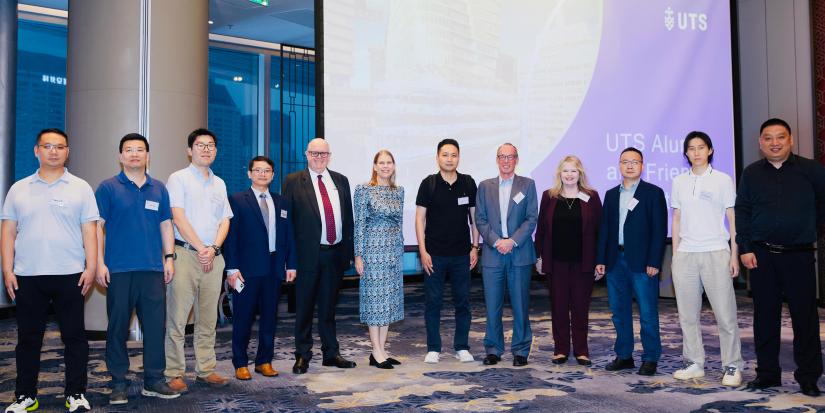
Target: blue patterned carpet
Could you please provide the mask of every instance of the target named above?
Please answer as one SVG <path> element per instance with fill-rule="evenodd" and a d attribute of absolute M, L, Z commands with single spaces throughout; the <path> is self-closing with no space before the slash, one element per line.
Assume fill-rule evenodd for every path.
<path fill-rule="evenodd" d="M 527 367 L 513 368 L 509 354 L 494 368 L 485 368 L 480 361 L 484 354 L 482 343 L 485 321 L 481 279 L 475 278 L 472 291 L 473 321 L 470 339 L 471 350 L 479 362 L 460 363 L 445 352 L 439 365 L 424 364 L 423 284 L 409 281 L 406 287 L 406 319 L 390 327 L 390 353 L 404 363 L 392 371 L 368 367 L 369 343 L 366 328 L 358 323 L 358 289 L 343 290 L 339 306 L 338 331 L 343 355 L 358 362 L 358 368 L 345 370 L 321 366 L 318 355 L 311 361 L 309 374 L 298 376 L 291 374 L 293 316 L 282 311 L 277 335 L 275 367 L 282 373 L 279 377 L 267 379 L 255 374 L 249 382 L 233 380 L 223 389 L 215 390 L 194 382 L 192 367 L 191 337 L 187 344 L 190 392 L 176 400 L 164 401 L 140 397 L 141 356 L 137 343 L 132 343 L 132 369 L 137 382 L 131 385 L 129 404 L 113 410 L 106 405 L 108 376 L 105 369 L 103 342 L 92 342 L 89 370 L 89 398 L 96 411 L 129 411 L 222 412 L 226 411 L 277 412 L 520 411 L 605 412 L 733 412 L 756 411 L 790 412 L 825 411 L 825 397 L 814 399 L 800 394 L 792 376 L 790 321 L 785 314 L 783 329 L 782 364 L 785 370 L 782 387 L 756 393 L 722 387 L 718 345 L 712 313 L 706 308 L 703 320 L 708 359 L 705 379 L 679 383 L 669 375 L 681 366 L 681 336 L 674 300 L 660 300 L 660 312 L 664 353 L 656 377 L 642 377 L 631 371 L 608 373 L 602 367 L 613 358 L 612 347 L 614 336 L 603 288 L 597 288 L 591 312 L 590 347 L 594 362 L 593 368 L 579 367 L 574 361 L 562 367 L 551 364 L 552 344 L 548 294 L 542 281 L 534 280 L 531 309 L 534 337 L 533 350 Z M 42 411 L 62 411 L 62 347 L 52 322 L 45 342 L 40 380 L 40 402 Z M 0 399 L 5 403 L 13 398 L 15 327 L 13 320 L 2 320 L 0 324 Z M 749 298 L 739 297 L 739 316 L 746 367 L 744 372 L 745 380 L 753 378 L 752 304 Z M 221 374 L 232 375 L 230 340 L 231 326 L 219 328 L 217 343 L 218 367 Z M 452 343 L 452 313 L 447 302 L 443 316 L 442 331 L 445 344 Z M 505 312 L 505 329 L 508 329 L 509 312 Z"/>

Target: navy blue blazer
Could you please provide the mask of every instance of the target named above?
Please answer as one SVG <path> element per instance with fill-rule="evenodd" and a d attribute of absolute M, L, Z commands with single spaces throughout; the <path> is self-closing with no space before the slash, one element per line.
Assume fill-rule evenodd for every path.
<path fill-rule="evenodd" d="M 229 232 L 223 249 L 226 269 L 239 269 L 244 278 L 273 276 L 279 279 L 285 279 L 285 269 L 297 269 L 297 255 L 295 249 L 294 233 L 291 221 L 291 208 L 287 199 L 276 193 L 269 191 L 275 206 L 276 228 L 276 256 L 273 263 L 269 251 L 268 236 L 259 204 L 251 188 L 234 194 L 229 197 L 229 202 L 234 215 L 230 221 Z"/>
<path fill-rule="evenodd" d="M 667 207 L 663 190 L 657 186 L 640 180 L 634 195 L 635 199 L 639 201 L 632 211 L 628 211 L 627 217 L 624 225 L 624 254 L 631 271 L 636 272 L 646 272 L 646 267 L 653 267 L 661 270 L 667 234 Z M 619 251 L 618 246 L 619 208 L 619 185 L 606 191 L 597 245 L 596 265 L 606 265 L 606 271 L 611 271 L 616 263 Z"/>

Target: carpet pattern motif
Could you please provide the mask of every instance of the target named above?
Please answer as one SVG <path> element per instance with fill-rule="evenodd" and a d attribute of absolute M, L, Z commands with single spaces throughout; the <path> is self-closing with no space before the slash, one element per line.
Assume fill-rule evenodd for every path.
<path fill-rule="evenodd" d="M 365 326 L 359 325 L 357 289 L 343 290 L 338 309 L 338 332 L 343 356 L 358 363 L 357 368 L 347 370 L 321 366 L 318 340 L 308 374 L 297 376 L 291 373 L 294 316 L 282 311 L 277 334 L 274 367 L 282 373 L 278 378 L 265 378 L 254 373 L 252 381 L 231 380 L 229 386 L 215 390 L 194 381 L 191 336 L 187 340 L 188 393 L 175 400 L 159 400 L 141 397 L 141 353 L 138 343 L 129 343 L 132 366 L 129 404 L 116 407 L 107 405 L 108 381 L 104 360 L 104 342 L 91 342 L 88 397 L 96 411 L 147 412 L 162 409 L 178 412 L 356 412 L 471 411 L 656 412 L 734 412 L 757 411 L 788 412 L 825 412 L 825 397 L 816 399 L 801 395 L 792 377 L 791 330 L 787 312 L 783 321 L 782 363 L 784 370 L 782 387 L 756 392 L 722 387 L 717 335 L 712 313 L 707 305 L 702 315 L 707 356 L 706 378 L 682 382 L 674 380 L 670 374 L 681 366 L 681 334 L 674 300 L 660 299 L 660 314 L 663 354 L 656 377 L 642 377 L 633 370 L 610 373 L 603 368 L 613 357 L 612 348 L 614 333 L 603 287 L 597 288 L 591 309 L 590 348 L 594 363 L 592 368 L 581 367 L 573 361 L 560 367 L 549 362 L 553 352 L 548 293 L 542 280 L 534 280 L 531 296 L 531 316 L 534 340 L 528 367 L 514 367 L 508 353 L 497 366 L 482 366 L 485 319 L 481 280 L 475 277 L 472 284 L 473 321 L 470 336 L 471 351 L 478 361 L 464 364 L 453 358 L 451 348 L 445 347 L 439 365 L 424 364 L 423 283 L 409 282 L 406 286 L 406 319 L 390 327 L 389 352 L 404 364 L 388 371 L 367 366 L 370 345 Z M 50 324 L 44 344 L 39 388 L 41 411 L 63 411 L 63 350 L 54 323 Z M 14 320 L 0 321 L 0 398 L 5 404 L 13 398 L 15 375 L 14 352 L 16 332 Z M 739 317 L 746 366 L 743 373 L 746 381 L 754 377 L 754 361 L 751 299 L 739 297 Z M 219 373 L 231 376 L 231 325 L 218 328 L 217 351 Z M 453 323 L 449 291 L 446 291 L 441 333 L 446 347 L 452 344 Z M 510 327 L 510 312 L 505 309 L 505 331 Z M 637 343 L 636 363 L 642 347 Z"/>

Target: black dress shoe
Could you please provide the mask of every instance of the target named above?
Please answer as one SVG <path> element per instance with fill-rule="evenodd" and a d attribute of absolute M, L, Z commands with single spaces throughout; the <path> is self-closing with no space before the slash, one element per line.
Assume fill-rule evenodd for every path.
<path fill-rule="evenodd" d="M 563 357 L 556 358 L 552 358 L 551 361 L 552 363 L 557 365 L 566 364 L 568 360 L 568 357 L 566 356 L 561 356 Z"/>
<path fill-rule="evenodd" d="M 656 375 L 657 367 L 657 362 L 643 361 L 638 371 L 638 375 L 651 376 Z"/>
<path fill-rule="evenodd" d="M 616 371 L 635 368 L 634 362 L 632 358 L 622 359 L 616 358 L 605 366 L 605 370 L 610 371 Z"/>
<path fill-rule="evenodd" d="M 772 379 L 770 378 L 757 376 L 754 380 L 748 382 L 746 387 L 747 389 L 756 390 L 767 389 L 765 388 L 781 386 L 781 381 L 777 378 Z"/>
<path fill-rule="evenodd" d="M 483 360 L 483 365 L 494 365 L 498 363 L 501 359 L 500 357 L 494 354 L 488 354 Z"/>
<path fill-rule="evenodd" d="M 513 366 L 518 367 L 525 366 L 528 364 L 527 357 L 525 356 L 518 355 L 514 355 L 513 362 Z"/>
<path fill-rule="evenodd" d="M 815 382 L 809 382 L 805 383 L 800 383 L 800 387 L 801 393 L 807 396 L 812 397 L 819 397 L 821 394 L 820 390 Z"/>
<path fill-rule="evenodd" d="M 339 354 L 332 358 L 328 359 L 324 359 L 322 363 L 323 366 L 332 366 L 340 368 L 352 368 L 356 367 L 356 363 L 345 359 Z"/>
<path fill-rule="evenodd" d="M 295 362 L 293 366 L 292 370 L 294 374 L 303 374 L 307 372 L 308 366 L 308 360 L 303 358 L 304 357 L 298 357 Z"/>
<path fill-rule="evenodd" d="M 388 356 L 387 361 L 388 361 L 393 365 L 401 365 L 401 362 L 396 359 L 389 357 Z"/>
<path fill-rule="evenodd" d="M 592 362 L 590 359 L 583 357 L 576 357 L 576 360 L 579 365 L 586 366 L 592 366 Z"/>

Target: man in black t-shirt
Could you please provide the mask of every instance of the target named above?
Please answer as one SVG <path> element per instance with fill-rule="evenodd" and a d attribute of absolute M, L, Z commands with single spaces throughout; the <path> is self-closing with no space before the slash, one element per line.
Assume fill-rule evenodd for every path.
<path fill-rule="evenodd" d="M 478 258 L 478 232 L 472 218 L 475 212 L 476 184 L 471 176 L 461 174 L 456 171 L 459 161 L 459 144 L 453 139 L 445 139 L 438 143 L 436 157 L 440 172 L 425 178 L 420 185 L 416 201 L 416 233 L 422 266 L 427 276 L 425 280 L 425 320 L 427 336 L 427 352 L 425 363 L 438 363 L 441 350 L 440 325 L 440 316 L 445 277 L 450 276 L 456 324 L 454 339 L 455 357 L 463 362 L 473 362 L 473 357 L 469 352 L 468 338 L 471 319 L 469 300 L 470 270 L 476 265 Z"/>

